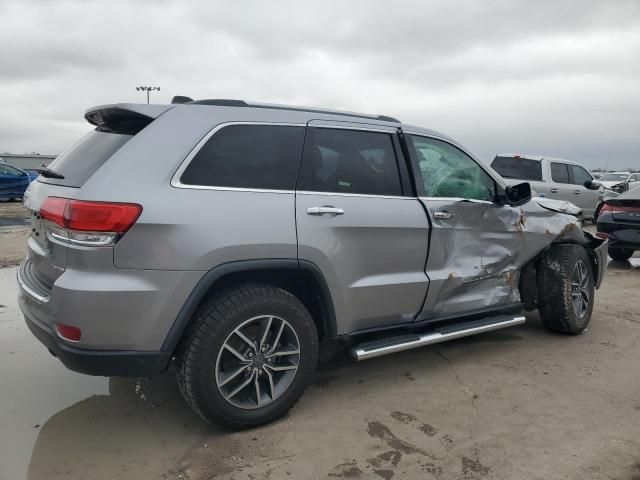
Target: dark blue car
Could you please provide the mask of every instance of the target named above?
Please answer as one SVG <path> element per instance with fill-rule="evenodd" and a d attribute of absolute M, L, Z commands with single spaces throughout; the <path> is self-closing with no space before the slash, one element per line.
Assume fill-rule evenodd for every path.
<path fill-rule="evenodd" d="M 38 173 L 34 171 L 30 173 L 8 164 L 0 163 L 0 199 L 18 199 L 22 198 L 26 189 L 29 185 L 31 181 L 37 177 Z"/>

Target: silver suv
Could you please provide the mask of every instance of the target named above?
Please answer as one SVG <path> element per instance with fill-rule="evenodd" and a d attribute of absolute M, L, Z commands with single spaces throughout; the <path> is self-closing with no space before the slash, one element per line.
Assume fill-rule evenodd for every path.
<path fill-rule="evenodd" d="M 507 186 L 498 174 L 450 138 L 430 130 L 405 125 L 389 117 L 221 100 L 190 101 L 182 97 L 170 105 L 115 104 L 92 108 L 84 116 L 96 129 L 58 157 L 27 191 L 25 203 L 33 215 L 27 257 L 19 268 L 20 305 L 32 333 L 71 370 L 94 375 L 150 377 L 174 369 L 185 399 L 204 419 L 238 429 L 272 421 L 292 407 L 312 379 L 318 358 L 346 348 L 359 360 L 524 323 L 523 310 L 539 309 L 544 324 L 555 333 L 578 334 L 586 328 L 593 308 L 594 292 L 604 275 L 607 244 L 582 231 L 577 217 L 561 212 L 563 205 L 550 199 L 532 199 L 529 184 Z"/>

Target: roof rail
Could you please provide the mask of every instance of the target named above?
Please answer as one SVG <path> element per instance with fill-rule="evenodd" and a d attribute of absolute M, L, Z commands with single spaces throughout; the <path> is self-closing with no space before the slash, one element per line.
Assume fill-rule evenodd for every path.
<path fill-rule="evenodd" d="M 345 116 L 358 118 L 362 118 L 395 123 L 401 123 L 400 120 L 390 116 L 382 115 L 371 115 L 331 110 L 318 109 L 314 108 L 293 106 L 268 104 L 248 103 L 246 101 L 234 99 L 205 99 L 188 102 L 188 104 L 218 106 L 238 107 L 259 108 L 281 110 L 286 110 L 304 112 Z"/>

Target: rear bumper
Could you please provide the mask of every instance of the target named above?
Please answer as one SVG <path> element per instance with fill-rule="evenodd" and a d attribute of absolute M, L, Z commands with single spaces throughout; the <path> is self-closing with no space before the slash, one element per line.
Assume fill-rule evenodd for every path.
<path fill-rule="evenodd" d="M 607 234 L 609 242 L 609 248 L 626 248 L 636 250 L 640 250 L 640 224 L 635 225 L 633 224 L 617 222 L 613 220 L 611 214 L 603 215 L 598 219 L 598 224 L 597 229 L 599 233 Z"/>
<path fill-rule="evenodd" d="M 171 358 L 171 354 L 166 352 L 147 352 L 125 351 L 91 350 L 75 348 L 67 344 L 62 340 L 47 326 L 30 317 L 25 313 L 25 320 L 28 327 L 36 338 L 69 369 L 84 374 L 99 376 L 139 377 L 152 377 L 165 370 Z M 22 311 L 26 311 L 23 305 L 25 294 L 21 294 L 19 300 Z"/>

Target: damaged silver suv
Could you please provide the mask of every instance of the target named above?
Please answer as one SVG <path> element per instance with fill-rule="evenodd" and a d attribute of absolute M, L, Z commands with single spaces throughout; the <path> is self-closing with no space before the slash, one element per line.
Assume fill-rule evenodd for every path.
<path fill-rule="evenodd" d="M 318 358 L 344 348 L 359 360 L 524 323 L 523 311 L 538 309 L 547 329 L 575 336 L 586 329 L 592 313 L 595 292 L 605 274 L 607 245 L 582 230 L 579 221 L 554 200 L 533 198 L 528 183 L 508 187 L 499 175 L 450 138 L 430 130 L 409 126 L 389 117 L 221 100 L 192 101 L 178 96 L 172 105 L 113 104 L 89 109 L 85 119 L 96 128 L 57 158 L 25 194 L 32 224 L 27 257 L 18 270 L 21 308 L 31 332 L 70 369 L 92 375 L 151 377 L 171 368 L 188 403 L 206 420 L 237 428 L 259 425 L 280 417 L 294 405 L 312 379 Z"/>

